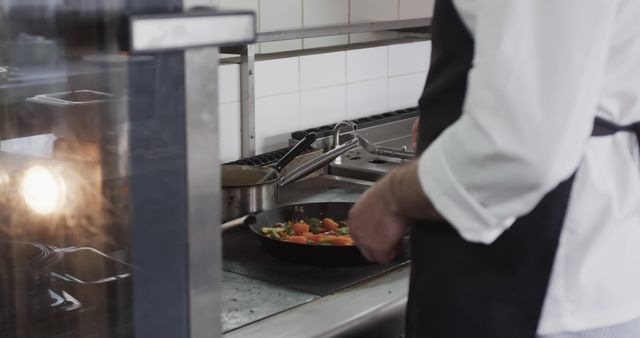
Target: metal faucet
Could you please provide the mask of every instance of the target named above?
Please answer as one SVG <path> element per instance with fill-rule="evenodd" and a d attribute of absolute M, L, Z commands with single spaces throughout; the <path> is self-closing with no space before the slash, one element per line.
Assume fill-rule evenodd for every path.
<path fill-rule="evenodd" d="M 341 135 L 341 131 L 346 128 L 350 128 L 352 132 L 356 131 L 358 125 L 353 122 L 348 120 L 344 120 L 336 124 L 333 129 L 333 140 L 332 147 L 335 148 L 339 146 L 339 139 Z"/>

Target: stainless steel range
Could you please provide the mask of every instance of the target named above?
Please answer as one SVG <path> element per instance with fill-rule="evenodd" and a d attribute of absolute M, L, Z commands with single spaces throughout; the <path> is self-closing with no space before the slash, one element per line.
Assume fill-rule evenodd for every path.
<path fill-rule="evenodd" d="M 366 151 L 361 147 L 350 151 L 330 164 L 329 169 L 329 174 L 339 176 L 348 177 L 370 181 L 375 181 L 399 165 L 406 162 L 405 160 L 389 156 L 374 155 Z M 365 136 L 368 140 L 376 145 L 394 149 L 403 150 L 411 149 L 411 128 L 414 118 L 408 118 L 402 120 L 390 122 L 367 128 L 358 130 L 358 134 Z"/>
<path fill-rule="evenodd" d="M 357 133 L 375 145 L 398 150 L 411 151 L 411 127 L 418 113 L 416 107 L 351 121 L 357 126 Z M 407 161 L 395 157 L 389 156 L 374 155 L 366 151 L 361 147 L 357 147 L 339 158 L 329 165 L 328 174 L 370 181 L 375 181 L 399 165 Z M 320 133 L 316 146 L 327 148 L 332 146 L 333 126 L 325 126 L 324 127 L 314 128 L 304 131 L 293 133 L 290 142 L 294 143 L 306 133 L 312 131 Z M 353 137 L 353 132 L 344 132 L 340 138 L 341 143 Z"/>

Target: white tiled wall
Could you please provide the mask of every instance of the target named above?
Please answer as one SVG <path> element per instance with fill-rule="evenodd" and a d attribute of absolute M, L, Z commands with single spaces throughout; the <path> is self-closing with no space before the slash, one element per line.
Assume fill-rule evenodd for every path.
<path fill-rule="evenodd" d="M 221 103 L 219 107 L 219 133 L 221 161 L 224 162 L 232 161 L 241 158 L 241 146 L 240 135 L 241 129 L 240 106 L 240 102 L 232 102 L 230 103 Z"/>
<path fill-rule="evenodd" d="M 342 51 L 341 52 L 317 54 L 300 57 L 300 86 L 301 90 L 313 89 L 338 85 L 346 83 L 346 52 Z"/>
<path fill-rule="evenodd" d="M 434 3 L 433 0 L 400 0 L 399 5 L 399 18 L 404 19 L 418 18 L 425 17 L 431 17 L 433 14 L 433 7 Z"/>
<path fill-rule="evenodd" d="M 260 31 L 273 31 L 287 29 L 298 28 L 302 28 L 302 0 L 260 0 L 260 15 L 259 28 Z M 260 47 L 262 53 L 267 53 L 300 49 L 302 48 L 302 40 L 279 41 L 275 42 L 262 43 Z"/>
<path fill-rule="evenodd" d="M 225 103 L 236 102 L 240 101 L 240 81 L 239 68 L 240 68 L 238 64 L 229 64 L 225 65 L 221 65 L 218 70 L 219 70 L 219 103 Z"/>
<path fill-rule="evenodd" d="M 262 61 L 255 64 L 255 94 L 258 98 L 262 97 L 295 92 L 299 90 L 299 57 L 286 58 Z"/>
<path fill-rule="evenodd" d="M 389 55 L 389 76 L 393 76 L 409 74 L 426 71 L 427 67 L 426 61 L 427 45 L 423 43 L 411 43 L 409 44 L 402 44 L 392 45 L 388 47 Z"/>
<path fill-rule="evenodd" d="M 388 79 L 386 78 L 375 80 L 347 84 L 347 119 L 354 119 L 388 111 Z"/>
<path fill-rule="evenodd" d="M 381 47 L 358 49 L 347 51 L 347 81 L 351 83 L 375 79 L 384 78 L 388 77 L 388 47 Z"/>
<path fill-rule="evenodd" d="M 300 129 L 300 92 L 292 93 L 260 98 L 256 100 L 256 149 L 257 153 L 262 153 L 287 146 L 289 136 L 291 132 Z"/>
<path fill-rule="evenodd" d="M 430 44 L 421 42 L 313 55 L 260 61 L 256 63 L 255 75 L 256 109 L 256 139 L 257 151 L 261 153 L 286 146 L 289 135 L 292 131 L 336 122 L 346 118 L 351 119 L 415 105 L 423 87 L 429 63 Z M 221 9 L 247 9 L 256 11 L 259 31 L 268 31 L 315 26 L 383 20 L 405 19 L 431 16 L 434 0 L 217 0 Z M 220 132 L 222 161 L 231 161 L 240 158 L 240 108 L 239 65 L 222 65 L 219 72 L 220 118 Z M 256 47 L 258 53 L 267 53 L 396 38 L 398 33 L 382 32 L 378 33 L 365 33 L 308 39 L 263 43 Z"/>
<path fill-rule="evenodd" d="M 326 88 L 308 90 L 301 93 L 300 108 L 300 115 L 301 127 L 304 129 L 328 124 L 346 119 L 346 85 L 340 85 Z"/>
<path fill-rule="evenodd" d="M 398 19 L 399 0 L 350 0 L 350 18 L 353 23 L 368 21 L 379 21 L 394 20 Z"/>
<path fill-rule="evenodd" d="M 261 153 L 285 147 L 291 132 L 298 130 L 337 122 L 344 119 L 352 119 L 416 105 L 425 82 L 430 52 L 430 42 L 416 42 L 404 44 L 350 50 L 345 52 L 336 52 L 258 61 L 255 68 L 256 90 L 256 137 L 257 151 Z M 240 118 L 238 65 L 222 65 L 219 72 L 220 98 L 220 132 L 222 161 L 231 161 L 240 158 Z"/>
<path fill-rule="evenodd" d="M 337 24 L 344 24 L 349 23 L 349 0 L 303 0 L 303 27 L 307 27 Z M 304 39 L 303 45 L 305 49 L 322 47 L 334 45 L 343 45 L 348 43 L 348 35 L 342 35 L 338 36 L 313 38 Z"/>
<path fill-rule="evenodd" d="M 389 78 L 388 88 L 389 100 L 389 109 L 392 110 L 415 106 L 424 86 L 427 72 L 422 72 L 418 73 L 398 76 Z"/>
<path fill-rule="evenodd" d="M 258 19 L 258 31 L 267 31 L 314 26 L 371 21 L 405 19 L 424 17 L 428 17 L 432 15 L 434 0 L 219 0 L 219 7 L 225 9 L 248 9 L 256 11 Z M 258 53 L 268 53 L 306 48 L 314 48 L 335 45 L 342 45 L 349 42 L 354 43 L 393 38 L 397 37 L 397 33 L 383 32 L 381 33 L 360 33 L 356 34 L 298 40 L 263 43 L 259 47 Z"/>

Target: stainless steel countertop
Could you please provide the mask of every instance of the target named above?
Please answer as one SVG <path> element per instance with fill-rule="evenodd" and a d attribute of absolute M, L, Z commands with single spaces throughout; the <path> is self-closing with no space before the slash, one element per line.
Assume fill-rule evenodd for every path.
<path fill-rule="evenodd" d="M 336 293 L 329 296 L 323 297 L 223 335 L 227 337 L 261 338 L 268 337 L 327 337 L 352 336 L 359 332 L 371 331 L 375 329 L 380 336 L 386 336 L 380 331 L 386 329 L 392 331 L 401 330 L 404 323 L 402 319 L 407 300 L 409 275 L 410 269 L 407 265 L 390 273 Z M 394 328 L 390 325 L 401 325 Z M 375 328 L 370 327 L 377 324 Z"/>
<path fill-rule="evenodd" d="M 261 281 L 231 272 L 223 271 L 223 291 L 222 295 L 223 303 L 223 312 L 222 316 L 223 332 L 254 322 L 260 319 L 265 318 L 286 310 L 303 303 L 309 302 L 317 298 L 317 295 L 301 292 L 284 286 L 280 286 Z"/>
<path fill-rule="evenodd" d="M 408 292 L 409 266 L 405 265 L 390 272 L 325 297 L 320 297 L 295 290 L 284 285 L 275 285 L 230 272 L 224 272 L 223 289 L 223 325 L 225 331 L 233 330 L 223 335 L 227 337 L 324 337 L 338 336 L 371 329 L 371 325 L 379 325 L 375 330 L 381 334 L 386 329 L 396 333 L 403 328 L 395 326 L 404 324 L 403 317 Z M 306 179 L 292 184 L 281 192 L 279 204 L 306 203 L 331 201 L 336 202 L 354 202 L 373 183 L 327 175 Z M 242 223 L 236 219 L 223 225 L 224 230 Z"/>

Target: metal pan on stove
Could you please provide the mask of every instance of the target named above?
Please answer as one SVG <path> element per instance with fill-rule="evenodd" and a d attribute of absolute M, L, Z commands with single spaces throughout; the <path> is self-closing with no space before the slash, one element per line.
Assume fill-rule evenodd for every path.
<path fill-rule="evenodd" d="M 280 188 L 303 178 L 328 164 L 335 159 L 358 145 L 358 140 L 354 139 L 299 166 L 292 170 L 287 174 L 281 177 L 277 174 L 278 170 L 255 166 L 227 165 L 222 165 L 222 186 L 223 220 L 226 221 L 238 218 L 248 214 L 272 208 L 278 204 L 278 192 Z M 315 140 L 315 134 L 310 134 L 311 137 L 303 141 L 308 144 L 300 148 L 300 144 L 296 145 L 297 151 L 290 151 L 295 155 L 287 154 L 283 159 L 287 162 L 292 159 L 311 143 Z M 277 167 L 281 168 L 285 165 L 279 163 Z"/>
<path fill-rule="evenodd" d="M 269 238 L 261 233 L 261 227 L 271 227 L 278 223 L 285 223 L 291 220 L 328 217 L 338 221 L 346 220 L 353 203 L 328 202 L 326 203 L 313 203 L 290 205 L 264 211 L 251 215 L 245 219 L 244 224 L 249 227 L 266 251 L 274 256 L 286 260 L 302 264 L 321 266 L 352 266 L 369 264 L 356 246 L 325 246 L 290 243 Z"/>

